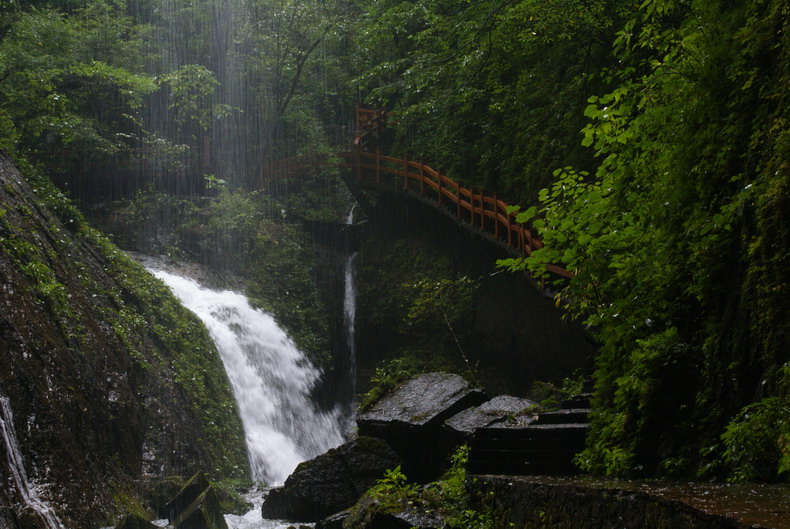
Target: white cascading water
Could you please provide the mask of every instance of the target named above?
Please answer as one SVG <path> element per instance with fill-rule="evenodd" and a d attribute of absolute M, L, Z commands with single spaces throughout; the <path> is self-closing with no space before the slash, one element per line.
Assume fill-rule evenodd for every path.
<path fill-rule="evenodd" d="M 230 291 L 216 291 L 202 287 L 194 281 L 168 272 L 151 269 L 152 273 L 167 284 L 185 307 L 196 313 L 208 329 L 220 353 L 237 402 L 244 429 L 253 479 L 270 484 L 281 484 L 298 464 L 342 443 L 344 439 L 341 431 L 339 413 L 322 413 L 311 400 L 310 394 L 320 374 L 269 314 L 253 307 L 243 295 Z"/>
<path fill-rule="evenodd" d="M 356 349 L 355 336 L 356 304 L 356 280 L 354 263 L 358 254 L 356 252 L 350 255 L 345 265 L 344 319 L 347 341 L 349 352 L 349 371 L 348 376 L 351 386 L 351 395 L 356 395 Z"/>
<path fill-rule="evenodd" d="M 348 379 L 351 386 L 350 393 L 352 395 L 351 410 L 355 408 L 353 400 L 356 395 L 357 364 L 356 366 L 356 344 L 355 329 L 357 302 L 356 287 L 356 277 L 354 264 L 357 256 L 357 252 L 353 252 L 349 256 L 345 264 L 344 273 L 344 320 L 349 357 L 349 362 Z M 347 225 L 353 224 L 354 212 L 355 205 L 350 210 L 345 220 Z"/>
<path fill-rule="evenodd" d="M 12 474 L 15 486 L 24 503 L 38 514 L 48 529 L 65 529 L 63 524 L 49 504 L 40 498 L 35 486 L 29 481 L 25 470 L 14 427 L 13 416 L 8 397 L 0 396 L 0 432 L 5 442 L 8 466 Z"/>

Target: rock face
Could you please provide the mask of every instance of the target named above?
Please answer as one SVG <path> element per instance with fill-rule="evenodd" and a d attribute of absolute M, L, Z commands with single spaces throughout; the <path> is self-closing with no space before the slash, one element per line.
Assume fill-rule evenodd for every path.
<path fill-rule="evenodd" d="M 397 455 L 383 440 L 366 437 L 360 437 L 311 460 L 301 463 L 286 481 L 283 487 L 271 491 L 263 503 L 262 514 L 264 518 L 283 519 L 300 522 L 316 522 L 330 515 L 351 507 L 367 489 L 383 476 L 385 470 L 398 466 L 401 462 Z"/>
<path fill-rule="evenodd" d="M 426 373 L 413 378 L 397 390 L 384 397 L 369 410 L 361 414 L 357 420 L 360 434 L 381 438 L 387 441 L 404 461 L 403 470 L 408 478 L 418 481 L 428 481 L 436 477 L 446 466 L 448 456 L 455 442 L 441 427 L 445 420 L 468 408 L 479 405 L 486 401 L 486 396 L 481 390 L 471 387 L 462 377 L 453 374 L 435 373 Z"/>
<path fill-rule="evenodd" d="M 500 424 L 504 426 L 516 425 L 520 426 L 525 425 L 535 419 L 531 414 L 522 414 L 522 412 L 537 404 L 531 400 L 507 395 L 500 395 L 478 406 L 464 410 L 445 421 L 445 427 L 461 440 L 469 439 L 477 428 L 486 427 L 495 424 Z"/>
<path fill-rule="evenodd" d="M 68 527 L 103 527 L 117 514 L 113 486 L 148 475 L 165 475 L 202 470 L 246 476 L 247 466 L 243 432 L 221 360 L 203 325 L 174 298 L 164 285 L 126 257 L 85 223 L 82 217 L 50 183 L 40 178 L 29 182 L 8 160 L 0 156 L 0 394 L 8 399 L 25 471 L 31 481 L 52 484 L 42 495 Z M 0 516 L 0 526 L 16 527 L 17 521 L 3 523 L 22 514 L 22 498 L 13 486 L 0 488 L 0 507 L 9 506 Z M 4 443 L 0 440 L 0 481 L 5 485 L 10 474 Z"/>

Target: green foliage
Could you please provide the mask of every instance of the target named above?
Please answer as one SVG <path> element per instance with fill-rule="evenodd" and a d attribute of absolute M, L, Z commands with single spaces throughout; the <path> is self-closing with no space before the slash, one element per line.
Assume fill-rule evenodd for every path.
<path fill-rule="evenodd" d="M 559 283 L 557 299 L 588 326 L 602 345 L 596 372 L 597 407 L 587 449 L 578 459 L 586 470 L 605 473 L 694 473 L 694 460 L 701 470 L 711 462 L 695 456 L 704 447 L 712 447 L 728 419 L 750 401 L 758 383 L 780 394 L 778 368 L 786 359 L 786 344 L 776 337 L 778 329 L 787 329 L 788 304 L 773 293 L 785 292 L 789 261 L 783 249 L 790 225 L 786 200 L 778 200 L 777 190 L 787 190 L 788 172 L 776 153 L 788 153 L 785 112 L 774 86 L 790 74 L 774 61 L 784 54 L 755 28 L 776 28 L 775 37 L 784 42 L 776 2 L 759 0 L 743 4 L 661 1 L 647 1 L 621 27 L 612 47 L 621 65 L 602 73 L 614 87 L 606 95 L 588 97 L 582 141 L 598 158 L 597 170 L 589 172 L 568 167 L 554 172 L 555 183 L 538 193 L 542 204 L 534 218 L 525 212 L 523 219 L 532 221 L 546 245 L 526 260 L 502 262 L 510 268 L 528 268 L 540 276 L 547 263 L 561 264 L 576 274 L 568 283 Z"/>
<path fill-rule="evenodd" d="M 34 9 L 26 8 L 0 18 L 6 25 L 0 45 L 0 135 L 3 149 L 11 153 L 24 152 L 49 161 L 55 167 L 63 167 L 65 157 L 107 157 L 130 147 L 128 132 L 138 130 L 136 118 L 144 97 L 155 89 L 151 77 L 139 73 L 140 45 L 139 30 L 124 12 L 122 6 L 95 0 L 68 14 L 50 8 Z M 49 158 L 54 151 L 58 151 L 59 158 Z"/>
<path fill-rule="evenodd" d="M 457 6 L 435 0 L 427 0 L 414 3 L 372 2 L 359 37 L 360 55 L 370 66 L 359 80 L 370 102 L 386 105 L 397 112 L 402 132 L 399 148 L 417 157 L 424 157 L 443 170 L 479 187 L 488 187 L 515 201 L 533 201 L 539 188 L 549 183 L 550 172 L 561 164 L 589 164 L 589 155 L 578 143 L 578 131 L 583 125 L 584 100 L 604 83 L 596 69 L 613 63 L 608 49 L 616 26 L 631 7 L 614 1 L 575 2 L 547 0 L 521 0 L 513 2 L 481 1 Z"/>
<path fill-rule="evenodd" d="M 385 476 L 366 492 L 360 500 L 351 510 L 350 516 L 344 521 L 343 526 L 349 528 L 366 527 L 375 513 L 411 512 L 437 515 L 443 519 L 447 527 L 453 529 L 493 529 L 493 519 L 490 513 L 477 511 L 471 507 L 465 485 L 467 477 L 465 468 L 468 461 L 469 447 L 465 445 L 458 448 L 451 458 L 451 467 L 441 479 L 423 487 L 409 482 L 399 467 L 385 471 Z"/>
<path fill-rule="evenodd" d="M 202 65 L 192 64 L 183 66 L 161 77 L 159 83 L 169 88 L 170 100 L 169 108 L 174 111 L 174 121 L 182 127 L 196 126 L 199 131 L 206 132 L 214 121 L 230 114 L 232 110 L 228 105 L 212 103 L 214 94 L 219 83 L 212 72 Z"/>
<path fill-rule="evenodd" d="M 423 324 L 434 328 L 436 324 L 449 324 L 460 321 L 472 300 L 473 293 L 477 286 L 477 282 L 465 276 L 454 280 L 445 278 L 435 281 L 424 279 L 402 285 L 405 289 L 414 291 L 409 295 L 411 302 L 406 317 L 409 324 L 414 325 Z"/>
<path fill-rule="evenodd" d="M 395 468 L 386 470 L 383 478 L 379 479 L 373 487 L 367 491 L 367 494 L 378 503 L 378 508 L 383 512 L 393 512 L 401 508 L 403 504 L 415 499 L 419 491 L 419 486 L 415 484 L 410 484 L 405 476 L 402 472 L 400 466 Z"/>
<path fill-rule="evenodd" d="M 155 513 L 151 510 L 145 507 L 143 503 L 138 496 L 136 492 L 127 487 L 118 486 L 113 492 L 113 501 L 117 512 L 124 516 L 129 515 L 136 516 L 143 520 L 149 520 L 154 518 Z"/>
<path fill-rule="evenodd" d="M 470 449 L 468 445 L 462 445 L 451 455 L 451 467 L 439 481 L 426 487 L 424 495 L 438 512 L 442 514 L 450 528 L 465 529 L 492 529 L 494 525 L 494 520 L 491 514 L 485 511 L 481 512 L 471 508 L 469 504 L 469 498 L 466 487 L 467 476 L 466 469 Z"/>
<path fill-rule="evenodd" d="M 563 400 L 582 393 L 584 386 L 585 378 L 581 370 L 577 370 L 572 377 L 565 377 L 559 387 L 550 382 L 540 381 L 535 381 L 527 392 L 526 397 L 538 403 L 539 408 L 545 410 L 554 410 L 559 409 Z"/>
<path fill-rule="evenodd" d="M 787 480 L 790 436 L 790 401 L 786 398 L 771 397 L 759 401 L 743 408 L 726 427 L 721 437 L 724 445 L 723 457 L 731 472 L 730 481 L 770 481 L 778 479 L 782 473 Z"/>
<path fill-rule="evenodd" d="M 375 373 L 370 377 L 371 389 L 364 394 L 360 396 L 358 407 L 361 412 L 369 409 L 385 395 L 396 389 L 405 382 L 412 376 L 418 372 L 418 368 L 410 364 L 408 358 L 397 358 L 386 362 L 376 368 Z"/>
<path fill-rule="evenodd" d="M 462 373 L 472 381 L 476 378 L 474 366 L 469 365 L 465 351 L 470 338 L 470 324 L 474 314 L 472 301 L 478 284 L 477 279 L 459 274 L 453 270 L 454 265 L 445 258 L 436 258 L 432 249 L 416 244 L 408 244 L 403 240 L 396 240 L 390 249 L 379 254 L 367 254 L 359 273 L 358 308 L 373 325 L 379 325 L 388 335 L 387 345 L 392 357 L 408 357 L 411 364 L 419 367 L 421 371 L 444 371 Z"/>

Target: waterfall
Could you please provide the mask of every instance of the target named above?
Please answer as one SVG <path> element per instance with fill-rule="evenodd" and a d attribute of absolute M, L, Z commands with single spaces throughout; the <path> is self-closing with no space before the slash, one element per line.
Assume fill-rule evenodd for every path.
<path fill-rule="evenodd" d="M 353 252 L 349 256 L 345 264 L 344 271 L 344 320 L 349 357 L 348 377 L 350 385 L 351 400 L 350 405 L 353 411 L 356 395 L 357 364 L 356 359 L 356 344 L 355 329 L 357 301 L 356 290 L 356 278 L 354 262 L 357 256 L 357 252 Z M 346 224 L 349 225 L 353 224 L 353 217 L 355 204 L 350 210 L 346 218 Z"/>
<path fill-rule="evenodd" d="M 28 480 L 16 435 L 13 420 L 13 416 L 8 397 L 0 396 L 0 429 L 6 446 L 8 466 L 11 472 L 15 486 L 25 504 L 38 514 L 44 523 L 47 529 L 66 529 L 50 505 L 40 498 L 34 485 Z"/>
<path fill-rule="evenodd" d="M 252 307 L 243 295 L 230 291 L 216 291 L 201 287 L 193 280 L 152 268 L 152 273 L 164 281 L 187 308 L 196 313 L 208 329 L 220 353 L 237 402 L 244 429 L 253 479 L 271 484 L 281 484 L 299 463 L 340 444 L 343 440 L 338 413 L 324 413 L 317 409 L 309 395 L 321 375 L 269 314 Z"/>
<path fill-rule="evenodd" d="M 355 331 L 356 309 L 356 291 L 355 270 L 354 263 L 358 254 L 355 252 L 349 256 L 346 262 L 344 273 L 345 281 L 344 304 L 344 319 L 349 357 L 348 379 L 350 384 L 351 404 L 353 409 L 356 393 L 356 381 L 357 375 L 356 354 Z"/>

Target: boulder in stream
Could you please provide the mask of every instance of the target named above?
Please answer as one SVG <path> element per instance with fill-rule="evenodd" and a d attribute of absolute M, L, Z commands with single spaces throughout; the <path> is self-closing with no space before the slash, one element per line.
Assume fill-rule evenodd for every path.
<path fill-rule="evenodd" d="M 276 488 L 269 492 L 262 506 L 262 514 L 264 518 L 283 519 L 298 522 L 316 522 L 328 516 L 350 507 L 379 479 L 383 477 L 384 471 L 398 466 L 402 462 L 384 440 L 367 437 L 360 437 L 311 460 L 301 463 L 280 488 Z"/>
<path fill-rule="evenodd" d="M 411 379 L 398 389 L 382 398 L 368 410 L 359 415 L 357 422 L 360 434 L 382 438 L 387 441 L 403 460 L 403 471 L 409 479 L 424 482 L 434 479 L 447 467 L 448 458 L 457 441 L 441 428 L 444 421 L 464 410 L 481 404 L 488 399 L 481 390 L 473 387 L 459 375 L 440 373 L 425 373 Z"/>
<path fill-rule="evenodd" d="M 169 524 L 179 529 L 228 529 L 220 504 L 213 488 L 204 474 L 198 473 L 188 480 L 181 490 L 166 506 Z"/>

